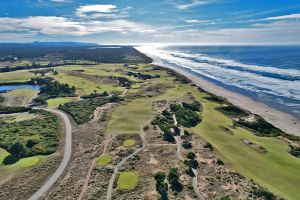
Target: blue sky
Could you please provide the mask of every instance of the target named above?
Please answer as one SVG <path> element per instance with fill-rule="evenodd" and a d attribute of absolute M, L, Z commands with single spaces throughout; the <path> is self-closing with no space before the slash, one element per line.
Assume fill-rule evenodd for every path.
<path fill-rule="evenodd" d="M 112 1 L 104 0 L 9 0 L 0 2 L 0 41 L 7 42 L 52 41 L 72 41 L 122 44 L 139 43 L 193 43 L 222 44 L 226 43 L 247 44 L 265 43 L 272 44 L 281 44 L 286 43 L 291 44 L 300 43 L 300 0 L 188 0 L 116 0 Z"/>

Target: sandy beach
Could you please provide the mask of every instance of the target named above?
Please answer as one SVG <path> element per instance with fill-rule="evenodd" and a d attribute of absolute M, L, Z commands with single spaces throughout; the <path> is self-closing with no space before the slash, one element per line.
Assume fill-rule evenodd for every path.
<path fill-rule="evenodd" d="M 228 90 L 222 87 L 218 86 L 199 77 L 195 75 L 189 73 L 183 70 L 177 69 L 174 67 L 167 65 L 162 62 L 157 58 L 147 54 L 145 54 L 153 59 L 152 64 L 172 69 L 188 78 L 196 85 L 207 91 L 219 96 L 226 98 L 230 102 L 235 105 L 247 110 L 255 114 L 262 116 L 265 120 L 289 134 L 300 136 L 300 121 L 292 115 L 288 114 L 266 105 L 262 103 L 255 101 L 248 97 Z"/>

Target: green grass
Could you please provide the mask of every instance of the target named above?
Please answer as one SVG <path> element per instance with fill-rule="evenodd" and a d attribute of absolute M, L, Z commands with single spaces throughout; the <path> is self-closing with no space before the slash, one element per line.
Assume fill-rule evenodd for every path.
<path fill-rule="evenodd" d="M 143 98 L 138 98 L 124 105 L 121 105 L 115 109 L 112 114 L 107 126 L 107 132 L 111 134 L 131 134 L 142 133 L 142 128 L 151 121 L 155 114 L 153 110 L 152 109 L 152 100 L 151 98 L 141 97 Z"/>
<path fill-rule="evenodd" d="M 22 167 L 24 168 L 31 167 L 37 164 L 40 160 L 38 156 L 33 156 L 35 157 L 30 157 L 21 159 L 18 164 Z"/>
<path fill-rule="evenodd" d="M 1 166 L 4 159 L 8 154 L 9 156 L 9 153 L 4 149 L 0 148 L 0 166 Z"/>
<path fill-rule="evenodd" d="M 29 81 L 35 75 L 32 73 L 28 71 L 30 70 L 21 70 L 17 71 L 11 72 L 0 73 L 0 83 L 16 83 Z"/>
<path fill-rule="evenodd" d="M 131 190 L 135 188 L 138 184 L 138 174 L 135 172 L 121 172 L 118 179 L 117 184 L 117 188 L 121 190 Z"/>
<path fill-rule="evenodd" d="M 15 89 L 17 90 L 13 90 L 8 93 L 8 98 L 10 105 L 15 106 L 26 106 L 32 99 L 36 94 L 37 96 L 38 91 L 29 89 Z"/>
<path fill-rule="evenodd" d="M 60 105 L 76 100 L 75 98 L 65 97 L 60 97 L 56 98 L 47 100 L 48 108 L 56 108 Z"/>
<path fill-rule="evenodd" d="M 204 111 L 202 115 L 203 119 L 202 123 L 192 129 L 193 132 L 198 134 L 203 138 L 213 145 L 216 150 L 222 155 L 226 163 L 233 167 L 237 171 L 249 179 L 253 179 L 254 181 L 287 199 L 300 199 L 299 187 L 300 183 L 300 159 L 291 156 L 288 152 L 289 147 L 286 143 L 278 139 L 266 137 L 259 137 L 246 130 L 242 128 L 231 129 L 235 133 L 232 135 L 223 133 L 219 126 L 231 127 L 234 123 L 230 118 L 215 110 L 218 104 L 204 99 L 205 94 L 198 92 L 195 87 L 185 85 L 185 86 L 168 90 L 164 95 L 163 98 L 174 98 L 183 97 L 188 92 L 192 92 L 198 101 L 202 103 Z M 249 140 L 268 149 L 266 154 L 262 154 L 250 148 L 241 141 L 241 139 Z"/>
<path fill-rule="evenodd" d="M 102 154 L 104 155 L 99 156 L 96 162 L 96 166 L 98 167 L 102 167 L 107 165 L 111 163 L 112 162 L 112 158 L 111 156 L 107 154 Z"/>
<path fill-rule="evenodd" d="M 132 139 L 127 139 L 129 140 L 125 140 L 123 143 L 124 146 L 128 148 L 134 146 L 136 143 L 136 141 Z"/>

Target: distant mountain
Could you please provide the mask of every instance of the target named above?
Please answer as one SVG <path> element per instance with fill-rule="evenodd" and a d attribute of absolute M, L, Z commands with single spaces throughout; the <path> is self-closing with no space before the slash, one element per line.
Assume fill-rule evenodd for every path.
<path fill-rule="evenodd" d="M 94 46 L 98 46 L 98 44 L 96 43 L 89 43 L 71 42 L 42 42 L 34 41 L 36 42 L 28 43 L 0 43 L 0 47 L 28 47 L 26 46 L 33 47 L 33 46 L 36 47 L 85 47 Z"/>

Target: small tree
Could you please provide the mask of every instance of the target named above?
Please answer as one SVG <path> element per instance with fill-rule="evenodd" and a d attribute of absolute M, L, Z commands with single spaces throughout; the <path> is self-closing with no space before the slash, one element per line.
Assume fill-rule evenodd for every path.
<path fill-rule="evenodd" d="M 196 157 L 195 153 L 193 152 L 188 152 L 187 157 L 189 159 L 194 160 Z"/>
<path fill-rule="evenodd" d="M 168 175 L 168 179 L 170 184 L 171 184 L 172 190 L 177 191 L 182 191 L 183 187 L 181 183 L 179 182 L 180 174 L 177 168 L 171 168 Z"/>
<path fill-rule="evenodd" d="M 10 154 L 16 157 L 22 157 L 25 153 L 26 155 L 26 149 L 22 143 L 18 142 L 15 143 L 9 146 L 8 151 Z"/>

